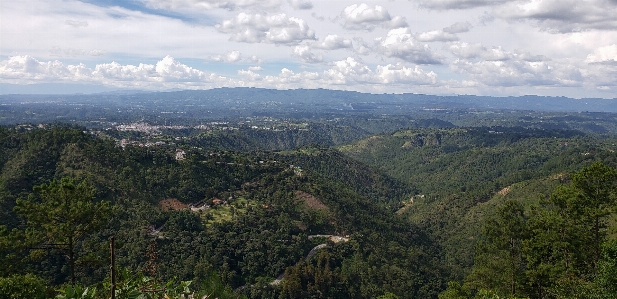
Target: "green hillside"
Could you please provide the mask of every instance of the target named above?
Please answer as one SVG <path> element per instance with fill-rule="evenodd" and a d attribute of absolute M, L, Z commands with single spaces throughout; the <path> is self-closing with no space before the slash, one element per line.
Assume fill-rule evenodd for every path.
<path fill-rule="evenodd" d="M 117 266 L 128 271 L 122 283 L 129 287 L 133 275 L 145 274 L 163 283 L 175 277 L 179 280 L 194 280 L 193 287 L 207 293 L 214 273 L 228 289 L 224 294 L 254 298 L 294 298 L 298 291 L 306 296 L 322 296 L 340 298 L 373 298 L 389 292 L 404 298 L 435 298 L 445 287 L 447 269 L 438 263 L 441 252 L 438 245 L 422 230 L 397 217 L 386 206 L 388 194 L 404 194 L 407 190 L 391 179 L 327 149 L 323 154 L 338 162 L 328 170 L 311 158 L 306 149 L 281 153 L 254 152 L 208 151 L 185 147 L 183 157 L 178 158 L 176 146 L 119 146 L 111 139 L 97 137 L 83 130 L 60 126 L 49 129 L 24 130 L 0 128 L 0 205 L 2 214 L 0 251 L 3 255 L 0 276 L 23 283 L 32 273 L 53 291 L 74 276 L 79 285 L 97 287 L 103 297 L 109 266 L 107 239 L 114 235 L 117 246 Z M 71 200 L 53 205 L 68 208 L 49 214 L 33 214 L 34 208 L 53 207 L 47 201 L 59 196 L 53 190 L 74 190 L 78 184 L 94 193 L 84 197 L 87 202 L 111 206 L 110 212 L 101 215 L 104 225 L 85 234 L 75 235 L 70 244 L 60 229 L 69 220 L 80 225 L 81 218 L 57 218 L 58 213 L 78 213 L 71 206 Z M 308 237 L 311 235 L 334 235 L 348 238 L 347 242 L 334 243 Z M 320 242 L 328 244 L 311 259 L 304 258 Z M 286 270 L 291 274 L 278 285 L 269 284 Z M 206 204 L 208 208 L 193 212 L 188 209 L 191 204 L 196 208 Z M 75 259 L 67 258 L 69 248 L 75 255 Z M 74 272 L 70 270 L 71 260 L 75 265 Z"/>
<path fill-rule="evenodd" d="M 398 212 L 425 229 L 439 240 L 445 249 L 448 263 L 453 266 L 454 277 L 460 279 L 467 274 L 473 262 L 475 240 L 480 236 L 482 224 L 487 217 L 495 212 L 495 197 L 505 189 L 524 190 L 526 200 L 537 202 L 541 195 L 548 196 L 558 183 L 547 178 L 561 176 L 578 170 L 594 161 L 601 161 L 613 166 L 617 165 L 617 140 L 609 138 L 592 137 L 576 131 L 551 131 L 536 129 L 512 128 L 456 128 L 452 129 L 416 129 L 399 131 L 392 134 L 373 136 L 338 148 L 346 155 L 383 171 L 391 176 L 415 187 L 419 194 L 405 202 L 404 208 Z"/>

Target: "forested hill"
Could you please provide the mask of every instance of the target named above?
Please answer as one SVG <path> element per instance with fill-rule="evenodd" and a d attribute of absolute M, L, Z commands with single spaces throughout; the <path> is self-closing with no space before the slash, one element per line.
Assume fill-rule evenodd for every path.
<path fill-rule="evenodd" d="M 544 130 L 519 128 L 493 128 L 418 129 L 404 130 L 391 134 L 377 135 L 339 147 L 345 155 L 382 170 L 393 177 L 416 187 L 419 194 L 407 201 L 399 213 L 426 230 L 438 240 L 444 249 L 447 263 L 454 266 L 451 273 L 461 281 L 470 274 L 476 260 L 478 241 L 486 237 L 483 228 L 489 220 L 497 214 L 505 203 L 511 201 L 521 205 L 521 211 L 526 208 L 524 217 L 531 217 L 531 211 L 538 211 L 543 199 L 552 198 L 556 187 L 570 182 L 570 174 L 600 161 L 614 171 L 617 164 L 617 139 L 594 137 L 575 131 Z M 446 298 L 473 298 L 473 287 L 500 288 L 502 295 L 524 294 L 533 298 L 544 298 L 538 289 L 518 287 L 519 292 L 510 293 L 509 282 L 485 282 L 500 271 L 511 271 L 500 267 L 497 264 L 490 264 L 494 272 L 489 273 L 484 263 L 483 273 L 475 273 L 470 289 L 460 289 L 459 297 Z M 614 221 L 615 203 L 604 215 L 609 217 L 603 220 L 605 231 L 609 236 L 617 236 L 617 228 Z M 606 195 L 614 199 L 616 178 L 605 180 L 606 187 L 613 195 Z M 517 284 L 531 283 L 532 279 L 528 277 L 529 281 L 517 280 Z M 524 265 L 527 261 L 522 258 L 517 262 Z M 546 258 L 557 258 L 548 252 Z M 594 205 L 580 201 L 579 205 Z"/>
<path fill-rule="evenodd" d="M 407 298 L 434 298 L 446 287 L 447 268 L 440 264 L 440 247 L 424 231 L 393 214 L 389 194 L 401 197 L 412 191 L 390 178 L 327 149 L 309 148 L 281 153 L 254 152 L 206 151 L 195 148 L 119 146 L 114 140 L 98 137 L 82 129 L 57 126 L 49 129 L 24 130 L 0 128 L 0 204 L 2 216 L 0 231 L 0 253 L 3 257 L 0 267 L 0 288 L 20 287 L 45 290 L 31 298 L 51 297 L 56 289 L 69 290 L 61 285 L 73 281 L 78 285 L 97 289 L 103 298 L 109 283 L 109 237 L 115 236 L 117 265 L 121 270 L 117 292 L 137 292 L 145 288 L 153 290 L 175 277 L 179 280 L 192 280 L 191 288 L 204 295 L 216 294 L 221 298 L 244 296 L 250 298 L 298 298 L 302 297 L 373 298 L 388 293 Z M 346 241 L 336 243 L 323 238 L 308 238 L 312 235 L 334 235 L 344 237 Z M 313 246 L 328 244 L 310 259 L 304 259 Z M 334 162 L 329 169 L 315 160 L 320 157 Z M 271 285 L 275 278 L 286 271 L 286 276 L 279 285 Z M 170 282 L 166 288 L 170 292 L 177 283 Z"/>
<path fill-rule="evenodd" d="M 182 131 L 168 137 L 163 133 L 140 136 L 138 132 L 92 130 L 64 125 L 0 127 L 0 262 L 0 291 L 13 297 L 44 298 L 80 293 L 82 298 L 106 298 L 109 291 L 109 238 L 115 237 L 118 297 L 199 295 L 230 298 L 615 298 L 617 281 L 617 140 L 609 134 L 590 134 L 579 131 L 515 126 L 457 127 L 446 121 L 430 120 L 417 127 L 371 136 L 333 148 L 348 129 L 362 136 L 370 132 L 344 124 L 338 127 L 327 125 L 284 123 L 292 129 L 279 131 L 217 128 L 195 134 Z M 135 135 L 144 140 L 124 140 Z M 307 144 L 316 139 L 326 144 Z M 23 290 L 36 290 L 26 296 Z"/>

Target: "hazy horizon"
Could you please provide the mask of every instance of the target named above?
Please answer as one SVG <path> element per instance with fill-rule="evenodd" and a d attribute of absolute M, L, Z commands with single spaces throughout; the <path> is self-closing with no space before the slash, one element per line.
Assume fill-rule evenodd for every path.
<path fill-rule="evenodd" d="M 617 1 L 605 0 L 566 1 L 548 0 L 514 0 L 508 1 L 468 0 L 353 1 L 295 0 L 149 0 L 127 1 L 92 0 L 26 0 L 0 2 L 0 36 L 0 93 L 58 93 L 64 90 L 86 93 L 133 89 L 155 91 L 233 87 L 254 87 L 278 89 L 318 88 L 376 93 L 417 93 L 439 95 L 466 94 L 485 96 L 515 96 L 526 95 L 607 98 L 617 98 Z"/>

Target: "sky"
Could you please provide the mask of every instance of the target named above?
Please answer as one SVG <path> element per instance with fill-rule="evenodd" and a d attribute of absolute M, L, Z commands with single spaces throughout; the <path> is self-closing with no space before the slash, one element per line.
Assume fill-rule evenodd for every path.
<path fill-rule="evenodd" d="M 208 89 L 220 87 L 253 87 L 282 89 L 319 88 L 378 93 L 468 94 L 498 96 L 541 95 L 551 96 L 617 98 L 617 0 L 402 0 L 380 1 L 264 0 L 21 0 L 17 1 L 0 1 L 0 90 L 40 90 L 80 86 L 80 91 L 137 89 L 159 91 L 181 89 Z"/>

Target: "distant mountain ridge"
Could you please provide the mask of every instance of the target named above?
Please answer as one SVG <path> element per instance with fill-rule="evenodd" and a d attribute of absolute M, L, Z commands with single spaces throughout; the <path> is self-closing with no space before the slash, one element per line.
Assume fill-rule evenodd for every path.
<path fill-rule="evenodd" d="M 96 94 L 77 94 L 59 95 L 57 91 L 50 95 L 34 94 L 0 94 L 0 102 L 7 103 L 35 98 L 39 101 L 48 98 L 59 98 L 72 102 L 87 102 L 105 100 L 111 102 L 135 103 L 151 100 L 181 100 L 182 104 L 194 105 L 208 103 L 214 103 L 224 109 L 241 108 L 249 108 L 253 111 L 270 111 L 274 109 L 291 109 L 297 111 L 309 110 L 316 107 L 317 111 L 374 112 L 390 114 L 407 110 L 438 110 L 465 109 L 526 110 L 560 112 L 617 112 L 617 98 L 610 99 L 590 98 L 577 99 L 565 97 L 540 96 L 532 95 L 503 97 L 464 95 L 431 95 L 406 93 L 402 94 L 372 94 L 348 91 L 321 89 L 306 89 L 284 90 L 240 87 L 236 88 L 220 88 L 208 90 L 190 90 L 161 92 L 129 91 L 125 92 L 119 91 L 104 92 Z"/>

